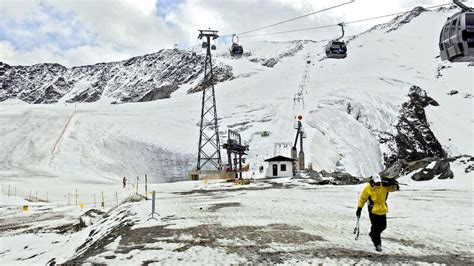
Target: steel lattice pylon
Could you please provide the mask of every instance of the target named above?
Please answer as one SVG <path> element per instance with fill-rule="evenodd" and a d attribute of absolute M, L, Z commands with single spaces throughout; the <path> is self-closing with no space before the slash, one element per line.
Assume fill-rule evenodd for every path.
<path fill-rule="evenodd" d="M 207 49 L 204 70 L 204 75 L 203 90 L 202 103 L 200 127 L 199 147 L 197 165 L 197 170 L 201 170 L 205 165 L 209 163 L 217 169 L 221 169 L 221 158 L 218 125 L 213 77 L 213 72 L 211 52 L 211 43 L 210 45 L 211 38 L 214 40 L 218 38 L 217 31 L 211 30 L 199 30 L 200 32 L 198 38 L 200 39 L 205 38 L 205 42 L 202 47 Z"/>

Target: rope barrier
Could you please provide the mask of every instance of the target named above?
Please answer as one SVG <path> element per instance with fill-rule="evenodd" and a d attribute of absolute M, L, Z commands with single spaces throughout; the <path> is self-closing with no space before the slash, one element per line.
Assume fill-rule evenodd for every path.
<path fill-rule="evenodd" d="M 100 195 L 102 200 L 97 201 L 97 193 L 89 193 L 81 194 L 79 190 L 75 188 L 74 193 L 62 194 L 57 192 L 52 193 L 48 191 L 44 192 L 40 192 L 30 189 L 17 189 L 17 187 L 10 184 L 6 187 L 3 183 L 1 194 L 10 197 L 19 197 L 28 202 L 24 204 L 14 204 L 0 205 L 0 207 L 19 207 L 25 211 L 29 211 L 29 206 L 36 207 L 44 206 L 63 207 L 80 207 L 81 209 L 90 206 L 105 208 L 108 206 L 118 206 L 123 201 L 130 198 L 134 195 L 139 195 L 147 199 L 149 195 L 141 195 L 138 191 L 140 183 L 131 184 L 138 192 L 132 192 L 129 185 L 125 191 L 116 191 L 114 193 L 106 194 L 102 191 Z M 145 178 L 145 183 L 141 183 L 145 187 L 144 191 L 148 190 L 147 178 Z M 54 201 L 50 201 L 51 194 L 56 200 Z M 59 203 L 62 201 L 67 201 L 67 203 Z M 74 197 L 71 203 L 71 196 Z M 12 193 L 13 189 L 15 193 Z"/>

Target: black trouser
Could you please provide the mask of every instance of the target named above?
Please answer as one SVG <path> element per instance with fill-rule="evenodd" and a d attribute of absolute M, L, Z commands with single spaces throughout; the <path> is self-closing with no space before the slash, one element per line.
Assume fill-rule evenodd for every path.
<path fill-rule="evenodd" d="M 386 228 L 387 223 L 386 216 L 387 215 L 377 215 L 370 212 L 369 211 L 369 215 L 372 226 L 371 225 L 371 230 L 370 235 L 372 240 L 374 244 L 374 246 L 381 245 L 381 234 Z"/>

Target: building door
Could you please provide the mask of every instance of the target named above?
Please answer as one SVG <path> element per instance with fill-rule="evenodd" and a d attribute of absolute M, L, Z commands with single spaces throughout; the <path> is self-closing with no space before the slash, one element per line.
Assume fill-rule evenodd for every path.
<path fill-rule="evenodd" d="M 273 173 L 272 175 L 274 176 L 278 176 L 278 165 L 277 164 L 273 164 L 273 169 L 272 167 Z"/>

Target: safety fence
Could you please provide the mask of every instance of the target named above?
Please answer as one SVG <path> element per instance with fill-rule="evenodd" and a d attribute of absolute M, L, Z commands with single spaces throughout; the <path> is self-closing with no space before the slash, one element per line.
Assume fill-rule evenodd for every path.
<path fill-rule="evenodd" d="M 136 182 L 127 184 L 126 186 L 122 186 L 116 185 L 117 189 L 113 189 L 113 185 L 106 187 L 102 190 L 95 189 L 95 192 L 84 192 L 84 190 L 76 189 L 70 192 L 65 192 L 49 191 L 27 188 L 23 185 L 21 186 L 14 184 L 1 184 L 1 194 L 5 199 L 17 197 L 24 200 L 19 202 L 5 200 L 5 202 L 0 202 L 0 207 L 18 207 L 27 212 L 31 206 L 36 206 L 51 205 L 58 207 L 76 206 L 82 210 L 96 208 L 106 209 L 114 207 L 125 201 L 137 196 L 148 200 L 151 196 L 148 190 L 148 182 L 146 174 L 144 179 L 136 178 Z M 110 190 L 114 190 L 112 193 Z"/>

